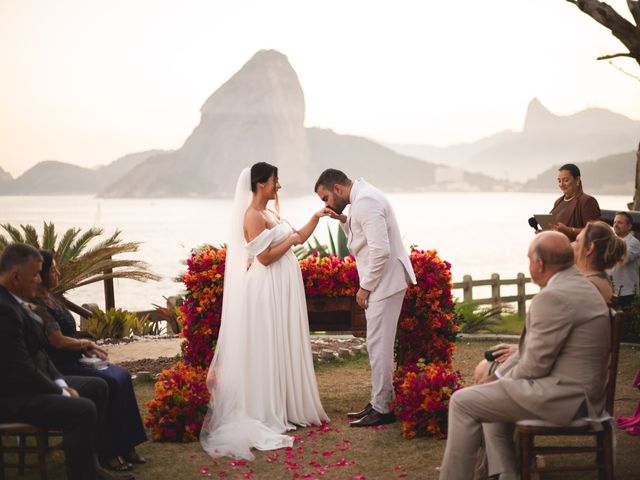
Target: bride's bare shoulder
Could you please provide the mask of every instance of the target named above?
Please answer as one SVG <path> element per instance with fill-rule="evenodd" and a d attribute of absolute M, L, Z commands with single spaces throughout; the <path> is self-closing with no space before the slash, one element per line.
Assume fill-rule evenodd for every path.
<path fill-rule="evenodd" d="M 245 213 L 244 222 L 244 232 L 246 241 L 250 241 L 252 240 L 268 227 L 263 212 L 255 208 L 249 207 Z"/>

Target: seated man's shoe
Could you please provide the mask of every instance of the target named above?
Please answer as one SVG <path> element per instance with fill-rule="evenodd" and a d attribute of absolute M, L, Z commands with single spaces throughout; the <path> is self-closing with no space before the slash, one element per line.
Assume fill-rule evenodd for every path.
<path fill-rule="evenodd" d="M 102 467 L 96 467 L 96 480 L 135 480 L 135 476 L 131 473 L 125 472 L 117 474 L 110 472 Z"/>
<path fill-rule="evenodd" d="M 362 410 L 358 412 L 351 412 L 347 413 L 347 417 L 351 419 L 360 419 L 364 417 L 370 413 L 373 409 L 371 403 L 368 403 L 363 410 Z"/>
<path fill-rule="evenodd" d="M 380 413 L 373 409 L 372 408 L 370 413 L 358 420 L 349 423 L 351 427 L 369 427 L 393 423 L 397 420 L 393 412 L 391 412 L 384 414 Z"/>

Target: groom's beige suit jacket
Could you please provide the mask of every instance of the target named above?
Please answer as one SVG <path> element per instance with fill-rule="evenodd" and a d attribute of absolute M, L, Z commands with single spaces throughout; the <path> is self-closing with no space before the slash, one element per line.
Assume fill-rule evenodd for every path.
<path fill-rule="evenodd" d="M 347 222 L 341 224 L 347 235 L 349 250 L 356 259 L 361 288 L 370 291 L 369 301 L 377 301 L 386 298 L 406 288 L 408 283 L 416 284 L 415 275 L 407 252 L 403 244 L 395 213 L 384 194 L 361 178 L 353 182 L 350 197 L 350 208 Z"/>
<path fill-rule="evenodd" d="M 593 284 L 573 266 L 556 274 L 547 285 L 532 300 L 519 346 L 519 352 L 502 365 L 497 372 L 503 387 L 514 402 L 545 420 L 561 425 L 569 424 L 573 418 L 587 414 L 593 417 L 601 414 L 605 406 L 605 389 L 610 341 L 609 309 Z"/>

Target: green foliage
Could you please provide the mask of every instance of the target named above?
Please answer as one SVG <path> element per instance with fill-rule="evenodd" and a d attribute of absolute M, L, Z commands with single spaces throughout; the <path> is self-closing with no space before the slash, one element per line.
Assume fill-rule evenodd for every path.
<path fill-rule="evenodd" d="M 493 331 L 492 328 L 496 327 L 501 323 L 501 319 L 500 315 L 506 310 L 504 306 L 492 307 L 479 307 L 478 303 L 474 301 L 464 301 L 462 302 L 456 301 L 454 305 L 455 318 L 455 322 L 459 325 L 461 333 L 475 333 L 483 330 L 488 331 Z"/>
<path fill-rule="evenodd" d="M 40 239 L 34 227 L 30 225 L 21 225 L 17 228 L 9 224 L 0 225 L 9 236 L 0 235 L 0 253 L 9 243 L 16 242 L 27 243 L 35 247 L 54 251 L 60 274 L 60 282 L 53 292 L 57 294 L 61 294 L 71 289 L 107 279 L 123 278 L 141 281 L 150 280 L 156 280 L 160 278 L 148 271 L 148 265 L 144 262 L 136 260 L 116 259 L 115 257 L 122 254 L 137 252 L 139 246 L 139 242 L 123 242 L 120 238 L 120 231 L 116 231 L 108 238 L 101 240 L 97 238 L 104 234 L 102 228 L 91 228 L 83 232 L 80 228 L 69 228 L 58 241 L 58 236 L 53 223 L 44 222 L 42 238 Z M 90 246 L 93 240 L 97 242 Z"/>
<path fill-rule="evenodd" d="M 96 339 L 104 339 L 109 338 L 120 339 L 134 335 L 160 335 L 160 327 L 158 322 L 151 320 L 149 315 L 138 317 L 135 313 L 120 309 L 111 308 L 106 312 L 99 309 L 94 311 L 92 316 L 87 321 L 87 332 Z"/>
<path fill-rule="evenodd" d="M 184 299 L 180 297 L 172 297 L 170 298 L 164 297 L 167 303 L 165 307 L 155 304 L 152 305 L 156 308 L 156 313 L 160 320 L 166 322 L 168 331 L 170 329 L 172 333 L 179 334 L 182 330 L 183 326 L 180 321 L 181 311 L 180 307 L 182 306 Z"/>
<path fill-rule="evenodd" d="M 93 312 L 93 315 L 88 319 L 86 324 L 87 332 L 96 339 L 114 338 L 121 339 L 130 335 L 133 327 L 137 323 L 138 319 L 135 314 L 121 309 L 112 308 L 105 312 L 99 309 Z"/>
<path fill-rule="evenodd" d="M 628 307 L 624 309 L 626 316 L 621 327 L 621 342 L 640 343 L 640 295 L 636 292 L 633 303 Z"/>
<path fill-rule="evenodd" d="M 349 252 L 347 246 L 347 237 L 342 228 L 338 226 L 335 235 L 333 234 L 330 226 L 328 224 L 329 245 L 324 245 L 320 243 L 315 235 L 312 238 L 313 244 L 309 241 L 304 245 L 299 245 L 294 251 L 299 261 L 312 255 L 316 252 L 318 253 L 318 257 L 323 258 L 329 256 L 335 256 L 341 258 L 349 256 Z"/>

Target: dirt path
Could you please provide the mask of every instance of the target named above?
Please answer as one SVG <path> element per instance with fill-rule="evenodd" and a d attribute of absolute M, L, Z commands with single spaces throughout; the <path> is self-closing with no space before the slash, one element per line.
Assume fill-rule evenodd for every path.
<path fill-rule="evenodd" d="M 104 347 L 109 354 L 109 360 L 111 363 L 118 364 L 125 361 L 131 361 L 150 358 L 153 359 L 160 357 L 174 357 L 181 352 L 180 346 L 184 338 L 158 338 L 148 339 L 144 338 L 131 342 L 106 345 Z"/>

